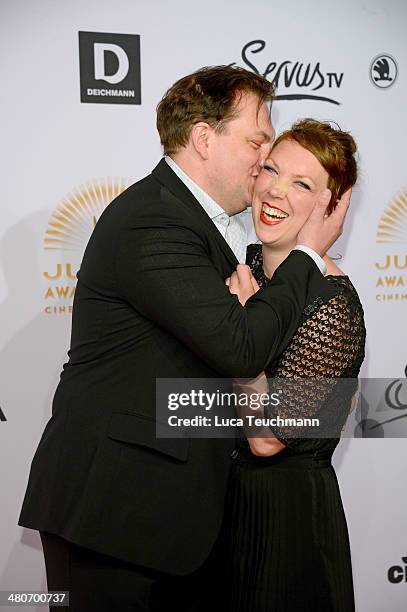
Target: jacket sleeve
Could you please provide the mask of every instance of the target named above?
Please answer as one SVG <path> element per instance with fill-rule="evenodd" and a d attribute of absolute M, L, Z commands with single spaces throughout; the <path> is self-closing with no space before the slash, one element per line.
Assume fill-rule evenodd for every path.
<path fill-rule="evenodd" d="M 165 208 L 161 202 L 159 215 L 155 203 L 150 202 L 142 214 L 122 231 L 116 257 L 116 275 L 118 291 L 140 314 L 166 330 L 186 345 L 219 374 L 229 377 L 254 377 L 283 350 L 294 333 L 307 300 L 307 288 L 312 278 L 323 277 L 310 257 L 301 251 L 293 251 L 276 272 L 270 285 L 257 293 L 242 308 L 236 296 L 231 295 L 210 257 L 210 250 L 206 236 L 184 226 L 171 207 Z"/>

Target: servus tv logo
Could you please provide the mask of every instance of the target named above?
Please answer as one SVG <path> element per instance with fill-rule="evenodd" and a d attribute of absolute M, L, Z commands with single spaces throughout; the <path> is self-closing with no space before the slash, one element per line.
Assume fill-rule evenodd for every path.
<path fill-rule="evenodd" d="M 262 40 L 254 40 L 245 44 L 241 52 L 243 67 L 263 76 L 272 82 L 278 91 L 275 100 L 312 100 L 326 102 L 340 106 L 337 95 L 343 82 L 344 73 L 331 70 L 326 70 L 320 61 L 310 62 L 305 59 L 280 59 L 266 51 L 266 42 Z M 232 66 L 237 64 L 233 61 Z"/>

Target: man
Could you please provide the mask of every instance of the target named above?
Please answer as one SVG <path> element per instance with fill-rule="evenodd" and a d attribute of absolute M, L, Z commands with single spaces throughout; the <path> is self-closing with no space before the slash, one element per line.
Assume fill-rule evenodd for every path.
<path fill-rule="evenodd" d="M 178 81 L 166 94 L 157 109 L 157 125 L 166 156 L 149 176 L 130 187 L 111 204 L 98 221 L 79 269 L 73 316 L 71 347 L 54 399 L 53 412 L 34 458 L 19 524 L 41 530 L 49 588 L 71 590 L 71 610 L 195 611 L 211 588 L 224 502 L 232 440 L 156 438 L 155 426 L 155 378 L 255 377 L 289 343 L 304 308 L 323 292 L 320 257 L 339 235 L 346 207 L 343 201 L 331 217 L 323 218 L 327 202 L 318 202 L 301 235 L 301 250 L 295 250 L 279 268 L 270 286 L 253 295 L 243 308 L 224 283 L 244 258 L 244 233 L 236 214 L 246 208 L 274 136 L 267 104 L 272 98 L 272 87 L 265 79 L 240 68 L 216 67 L 201 70 Z M 238 267 L 235 292 L 245 300 L 253 294 L 253 283 L 245 267 Z"/>

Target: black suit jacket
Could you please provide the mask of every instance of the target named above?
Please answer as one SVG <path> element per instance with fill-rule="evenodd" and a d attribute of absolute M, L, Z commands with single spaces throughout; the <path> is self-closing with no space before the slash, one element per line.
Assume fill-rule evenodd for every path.
<path fill-rule="evenodd" d="M 79 273 L 73 313 L 71 346 L 53 402 L 53 411 L 34 457 L 20 519 L 22 526 L 52 532 L 80 545 L 140 565 L 180 575 L 194 571 L 206 559 L 219 533 L 233 440 L 156 438 L 155 432 L 155 378 L 254 377 L 284 349 L 295 330 L 304 307 L 328 290 L 314 262 L 305 253 L 294 251 L 275 273 L 272 283 L 249 300 L 244 309 L 223 283 L 238 265 L 233 252 L 189 190 L 162 159 L 151 174 L 122 193 L 100 217 L 85 252 Z"/>

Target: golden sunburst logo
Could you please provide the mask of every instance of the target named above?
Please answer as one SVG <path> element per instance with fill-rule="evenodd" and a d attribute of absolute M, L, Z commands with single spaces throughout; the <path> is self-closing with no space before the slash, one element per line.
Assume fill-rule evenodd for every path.
<path fill-rule="evenodd" d="M 395 196 L 388 207 L 383 214 L 378 225 L 376 240 L 377 243 L 407 243 L 407 190 L 404 190 Z"/>
<path fill-rule="evenodd" d="M 126 189 L 131 182 L 123 178 L 116 178 L 107 177 L 90 181 L 75 188 L 65 197 L 50 218 L 45 234 L 44 245 L 45 250 L 79 250 L 83 251 L 101 214 L 111 201 Z"/>

